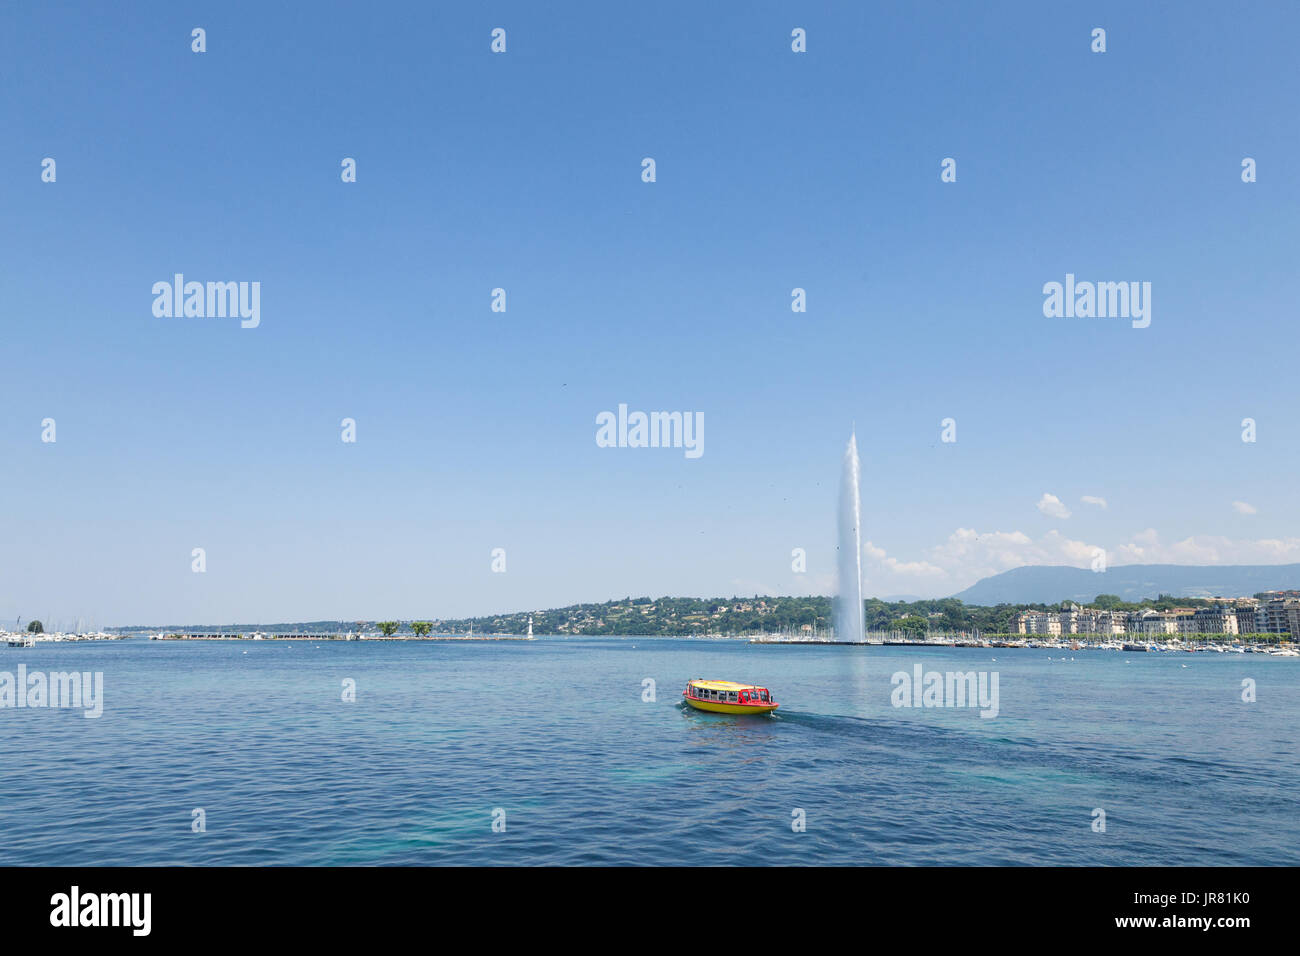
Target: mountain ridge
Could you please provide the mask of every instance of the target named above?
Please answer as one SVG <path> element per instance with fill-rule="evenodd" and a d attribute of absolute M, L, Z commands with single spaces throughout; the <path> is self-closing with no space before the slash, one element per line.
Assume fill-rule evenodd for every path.
<path fill-rule="evenodd" d="M 1090 603 L 1098 594 L 1114 594 L 1128 602 L 1166 594 L 1176 597 L 1196 598 L 1249 596 L 1262 591 L 1300 588 L 1300 564 L 1270 565 L 1205 565 L 1135 564 L 1113 566 L 1102 572 L 1069 566 L 1027 565 L 984 578 L 952 596 L 965 604 L 988 605 L 1023 603 L 1049 604 L 1069 600 L 1082 604 Z"/>

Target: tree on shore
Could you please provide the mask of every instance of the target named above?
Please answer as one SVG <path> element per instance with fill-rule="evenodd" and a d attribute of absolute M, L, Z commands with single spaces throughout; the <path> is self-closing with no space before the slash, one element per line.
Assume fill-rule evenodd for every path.
<path fill-rule="evenodd" d="M 26 629 L 28 633 L 34 633 L 39 634 L 44 633 L 44 630 L 42 622 L 38 620 L 31 620 Z"/>
<path fill-rule="evenodd" d="M 385 637 L 390 636 L 399 628 L 399 623 L 394 621 L 384 621 L 382 622 L 377 622 L 377 626 L 384 635 Z"/>
<path fill-rule="evenodd" d="M 430 633 L 433 625 L 429 622 L 424 622 L 419 621 L 410 623 L 410 629 L 419 637 L 423 637 Z"/>
<path fill-rule="evenodd" d="M 893 630 L 911 634 L 915 637 L 922 638 L 926 635 L 928 629 L 926 619 L 913 615 L 906 615 L 895 620 L 892 625 Z"/>

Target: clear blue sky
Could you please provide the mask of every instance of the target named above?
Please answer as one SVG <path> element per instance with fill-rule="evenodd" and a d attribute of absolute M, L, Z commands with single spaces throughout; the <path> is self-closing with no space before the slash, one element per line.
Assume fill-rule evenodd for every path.
<path fill-rule="evenodd" d="M 1018 563 L 1086 563 L 1090 547 L 1106 547 L 1111 562 L 1272 563 L 1300 560 L 1296 295 L 1300 76 L 1294 66 L 1300 11 L 1294 4 L 1024 4 L 355 4 L 6 4 L 0 14 L 0 244 L 4 401 L 0 408 L 0 619 L 87 616 L 102 624 L 456 616 L 644 594 L 829 593 L 841 449 L 855 421 L 862 451 L 866 594 L 943 595 Z M 1152 282 L 1152 321 L 1044 318 L 1042 285 L 1070 272 L 1082 279 Z M 151 286 L 178 271 L 190 279 L 260 281 L 262 321 L 153 317 Z M 706 452 L 596 447 L 594 416 L 617 407 L 703 412 Z M 489 52 L 492 28 L 507 29 L 507 53 Z M 357 159 L 358 182 L 340 182 L 342 157 Z M 807 289 L 808 312 L 791 313 L 791 288 Z M 1241 182 L 1242 157 L 1258 161 L 1258 183 Z M 792 28 L 807 29 L 808 53 L 790 51 Z M 944 157 L 957 159 L 957 183 L 939 182 Z M 507 313 L 489 310 L 492 288 L 507 289 Z M 207 53 L 190 52 L 192 28 L 207 30 Z M 957 419 L 957 443 L 939 441 L 944 417 Z M 657 160 L 657 183 L 641 182 L 641 158 Z M 791 573 L 794 547 L 807 549 L 808 573 Z M 357 420 L 357 443 L 340 441 L 342 418 Z M 191 573 L 192 548 L 206 549 L 207 573 Z M 1245 416 L 1258 421 L 1258 442 L 1240 441 Z M 1107 53 L 1089 50 L 1096 26 L 1107 29 Z M 42 158 L 57 160 L 57 182 L 41 182 Z M 57 442 L 40 442 L 44 418 L 57 420 Z M 506 548 L 507 573 L 489 569 L 495 547 Z"/>

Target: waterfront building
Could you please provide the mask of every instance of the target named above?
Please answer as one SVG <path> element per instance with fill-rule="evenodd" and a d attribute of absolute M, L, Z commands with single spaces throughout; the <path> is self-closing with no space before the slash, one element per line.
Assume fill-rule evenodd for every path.
<path fill-rule="evenodd" d="M 1127 621 L 1127 632 L 1134 635 L 1150 636 L 1174 634 L 1178 633 L 1177 624 L 1172 615 L 1150 609 L 1130 612 Z"/>
<path fill-rule="evenodd" d="M 1285 597 L 1276 597 L 1261 604 L 1257 617 L 1257 628 L 1260 633 L 1300 635 L 1300 599 Z"/>
<path fill-rule="evenodd" d="M 1199 634 L 1239 634 L 1237 614 L 1235 610 L 1224 606 L 1212 606 L 1214 607 L 1196 609 L 1191 616 L 1190 624 L 1193 631 Z"/>
<path fill-rule="evenodd" d="M 1234 612 L 1237 620 L 1237 634 L 1260 633 L 1260 627 L 1258 619 L 1259 609 L 1255 603 L 1245 604 L 1239 603 Z"/>
<path fill-rule="evenodd" d="M 1073 602 L 1067 602 L 1056 616 L 1059 624 L 1058 634 L 1074 634 L 1083 632 L 1086 628 L 1080 625 L 1085 625 L 1085 616 L 1081 607 Z"/>
<path fill-rule="evenodd" d="M 1049 633 L 1049 616 L 1047 612 L 1031 611 L 1020 614 L 1021 626 L 1025 629 L 1019 632 L 1034 635 L 1045 635 Z M 1057 626 L 1059 634 L 1059 620 Z"/>
<path fill-rule="evenodd" d="M 1118 611 L 1102 611 L 1096 613 L 1095 622 L 1095 633 L 1113 636 L 1127 634 L 1127 615 Z"/>

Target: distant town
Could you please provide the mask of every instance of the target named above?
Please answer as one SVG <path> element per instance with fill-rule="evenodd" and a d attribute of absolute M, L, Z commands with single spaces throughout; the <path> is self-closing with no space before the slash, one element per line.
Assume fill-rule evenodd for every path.
<path fill-rule="evenodd" d="M 833 599 L 829 597 L 755 597 L 708 598 L 646 597 L 462 619 L 443 619 L 277 623 L 141 625 L 106 629 L 112 635 L 148 633 L 152 636 L 217 637 L 350 637 L 354 639 L 551 635 L 580 636 L 783 637 L 789 639 L 832 639 Z M 969 605 L 956 598 L 910 601 L 866 600 L 864 622 L 869 636 L 900 636 L 909 640 L 1011 636 L 1054 638 L 1078 636 L 1162 639 L 1199 635 L 1215 640 L 1254 636 L 1267 641 L 1288 641 L 1300 632 L 1300 590 L 1278 590 L 1237 597 L 1178 598 L 1168 595 L 1131 602 L 1103 593 L 1088 603 Z"/>
<path fill-rule="evenodd" d="M 1264 592 L 1249 598 L 1214 599 L 1208 605 L 1176 607 L 1165 610 L 1145 609 L 1121 611 L 1096 607 L 1084 607 L 1068 602 L 1058 611 L 1027 611 L 1016 615 L 1010 633 L 1046 635 L 1135 635 L 1147 637 L 1169 635 L 1300 635 L 1300 590 Z"/>

